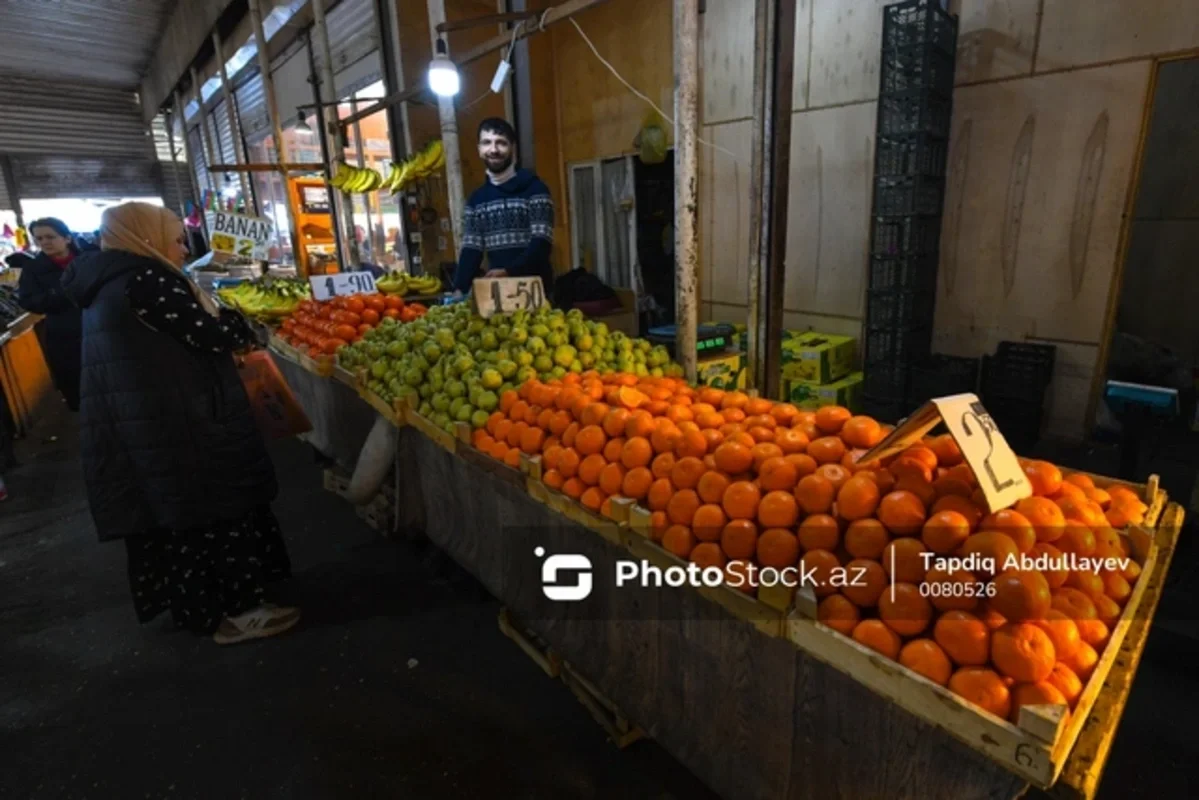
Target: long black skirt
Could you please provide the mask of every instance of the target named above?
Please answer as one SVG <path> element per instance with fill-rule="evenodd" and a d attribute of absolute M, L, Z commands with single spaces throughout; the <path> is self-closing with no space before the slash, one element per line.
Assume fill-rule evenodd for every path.
<path fill-rule="evenodd" d="M 268 506 L 262 506 L 238 521 L 185 530 L 160 529 L 125 538 L 129 576 L 137 618 L 144 624 L 169 609 L 176 626 L 201 634 L 209 634 L 216 630 L 222 618 L 240 614 L 264 604 L 266 583 L 290 576 L 290 562 L 278 523 Z"/>

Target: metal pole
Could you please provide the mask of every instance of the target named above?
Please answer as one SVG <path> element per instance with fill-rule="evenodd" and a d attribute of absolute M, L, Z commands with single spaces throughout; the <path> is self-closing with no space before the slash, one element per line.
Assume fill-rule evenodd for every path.
<path fill-rule="evenodd" d="M 182 217 L 184 213 L 184 201 L 182 185 L 179 176 L 177 164 L 177 155 L 173 130 L 173 125 L 174 115 L 170 109 L 165 113 L 165 124 L 171 157 L 171 166 L 176 194 L 176 198 L 179 203 L 179 211 Z"/>
<path fill-rule="evenodd" d="M 210 165 L 218 163 L 214 155 L 211 139 L 207 126 L 207 116 L 205 110 L 202 89 L 196 68 L 192 67 L 190 71 L 191 80 L 199 110 L 198 115 L 198 124 L 201 136 L 201 141 L 206 154 L 206 163 Z M 215 174 L 211 169 L 206 169 L 210 185 L 210 190 L 219 196 Z"/>
<path fill-rule="evenodd" d="M 328 168 L 335 163 L 326 130 L 325 106 L 321 100 L 320 83 L 318 78 L 312 37 L 310 33 L 306 38 L 306 44 L 309 62 L 310 78 L 315 100 L 315 113 L 317 125 L 314 130 L 319 143 L 323 162 Z M 346 237 L 341 227 L 342 220 L 344 216 L 344 195 L 330 187 L 329 191 L 331 211 L 331 227 L 335 241 L 335 249 L 339 258 L 351 245 L 345 241 Z M 326 173 L 331 178 L 332 172 Z"/>
<path fill-rule="evenodd" d="M 462 225 L 464 198 L 458 131 L 453 98 L 439 97 L 438 102 L 442 143 L 445 159 L 448 200 L 450 212 L 455 257 L 461 252 L 462 242 Z M 431 52 L 435 53 L 439 36 L 436 29 L 438 25 L 446 21 L 445 6 L 444 0 L 428 0 L 427 4 L 431 37 Z"/>
<path fill-rule="evenodd" d="M 363 198 L 366 214 L 366 242 L 370 243 L 373 251 L 374 245 L 374 239 L 373 208 L 370 194 L 365 194 Z M 366 167 L 365 149 L 360 124 L 356 121 L 353 127 L 354 131 L 355 149 L 359 167 Z M 358 107 L 357 100 L 351 100 L 351 110 L 356 111 Z"/>
<path fill-rule="evenodd" d="M 697 379 L 697 334 L 698 208 L 697 132 L 698 124 L 698 0 L 674 0 L 673 13 L 674 41 L 674 86 L 675 135 L 674 178 L 676 285 L 676 357 L 683 367 L 686 379 L 693 384 Z"/>
<path fill-rule="evenodd" d="M 198 204 L 200 192 L 194 167 L 195 163 L 186 126 L 186 112 L 180 91 L 177 88 L 174 92 L 174 106 L 181 123 L 184 155 L 188 166 L 188 174 L 192 195 L 192 200 Z"/>
<path fill-rule="evenodd" d="M 780 398 L 781 361 L 789 189 L 792 118 L 792 101 L 794 70 L 794 43 L 796 16 L 796 0 L 775 0 L 773 20 L 773 62 L 771 112 L 770 204 L 768 210 L 770 217 L 770 247 L 764 284 L 765 332 L 764 343 L 765 393 L 770 398 Z"/>
<path fill-rule="evenodd" d="M 337 102 L 337 98 L 324 4 L 321 0 L 316 0 L 312 5 L 314 16 L 313 32 L 321 53 L 319 86 L 319 102 Z M 360 264 L 352 212 L 352 199 L 347 192 L 331 191 L 335 223 L 344 224 L 346 233 L 341 242 L 342 269 L 349 272 Z M 330 118 L 325 118 L 321 136 L 328 136 L 327 157 L 328 174 L 331 178 L 336 168 L 336 162 L 344 159 L 345 143 L 343 131 L 337 120 L 337 112 L 335 108 Z"/>
<path fill-rule="evenodd" d="M 294 262 L 300 277 L 307 277 L 308 267 L 302 240 L 298 230 L 297 213 L 288 182 L 288 174 L 283 165 L 290 161 L 281 121 L 271 67 L 269 50 L 262 20 L 260 0 L 248 0 L 253 32 L 255 39 L 259 69 L 272 130 L 272 137 L 280 167 L 279 171 L 287 210 L 288 222 Z"/>
<path fill-rule="evenodd" d="M 19 188 L 12 165 L 10 156 L 0 155 L 0 173 L 8 190 L 15 214 L 17 226 L 21 228 L 25 227 L 23 211 L 21 205 Z"/>
<path fill-rule="evenodd" d="M 763 243 L 768 240 L 768 226 L 763 207 L 769 177 L 764 168 L 767 157 L 766 146 L 767 87 L 769 83 L 770 0 L 756 0 L 754 11 L 755 16 L 754 63 L 752 98 L 752 135 L 751 146 L 748 284 L 747 354 L 749 365 L 747 372 L 747 388 L 758 389 L 764 386 L 764 364 L 760 355 L 762 344 L 758 327 L 760 314 L 759 303 L 761 266 L 763 259 Z"/>
<path fill-rule="evenodd" d="M 237 116 L 234 96 L 228 79 L 221 39 L 218 31 L 214 29 L 211 36 L 218 68 L 218 72 L 225 101 L 227 120 L 230 130 L 234 153 L 235 163 L 242 164 L 244 160 L 236 143 L 241 137 Z M 250 214 L 252 197 L 247 173 L 242 172 L 238 174 L 242 194 L 243 210 Z"/>

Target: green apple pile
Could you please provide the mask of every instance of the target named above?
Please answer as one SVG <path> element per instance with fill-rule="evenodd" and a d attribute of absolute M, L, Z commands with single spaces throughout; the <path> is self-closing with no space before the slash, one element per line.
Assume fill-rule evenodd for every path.
<path fill-rule="evenodd" d="M 610 330 L 604 323 L 585 319 L 579 310 L 565 312 L 544 307 L 533 312 L 522 311 L 495 315 L 486 320 L 476 315 L 468 303 L 432 307 L 425 317 L 403 325 L 386 318 L 359 341 L 338 351 L 339 364 L 352 371 L 364 369 L 367 387 L 388 402 L 418 396 L 420 413 L 452 433 L 455 421 L 469 422 L 475 427 L 483 427 L 490 413 L 498 408 L 500 395 L 535 377 L 545 380 L 562 377 L 568 372 L 626 372 L 642 376 L 682 376 L 682 368 L 671 362 L 666 348 Z"/>

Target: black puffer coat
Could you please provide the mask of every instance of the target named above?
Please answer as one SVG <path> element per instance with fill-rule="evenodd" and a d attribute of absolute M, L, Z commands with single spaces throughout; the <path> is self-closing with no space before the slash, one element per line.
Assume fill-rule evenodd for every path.
<path fill-rule="evenodd" d="M 231 355 L 202 353 L 142 323 L 128 306 L 126 284 L 135 271 L 149 268 L 170 269 L 152 260 L 119 250 L 82 254 L 68 269 L 62 283 L 67 295 L 83 309 L 81 405 L 81 449 L 91 511 L 102 541 L 163 528 L 186 529 L 239 519 L 274 498 L 277 490 L 274 471 Z"/>
<path fill-rule="evenodd" d="M 81 321 L 80 309 L 65 296 L 60 283 L 64 270 L 42 252 L 36 257 L 22 267 L 18 290 L 18 303 L 27 311 L 45 315 L 45 320 L 40 325 L 41 342 L 46 360 L 55 384 L 72 409 L 77 409 L 79 400 Z"/>

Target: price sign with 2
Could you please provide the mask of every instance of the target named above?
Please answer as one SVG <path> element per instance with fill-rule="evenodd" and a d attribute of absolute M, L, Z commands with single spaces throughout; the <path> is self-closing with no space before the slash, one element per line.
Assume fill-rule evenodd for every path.
<path fill-rule="evenodd" d="M 310 277 L 310 283 L 314 298 L 319 301 L 324 301 L 336 296 L 377 293 L 377 289 L 373 275 L 369 272 L 350 272 L 330 275 L 314 276 Z"/>

